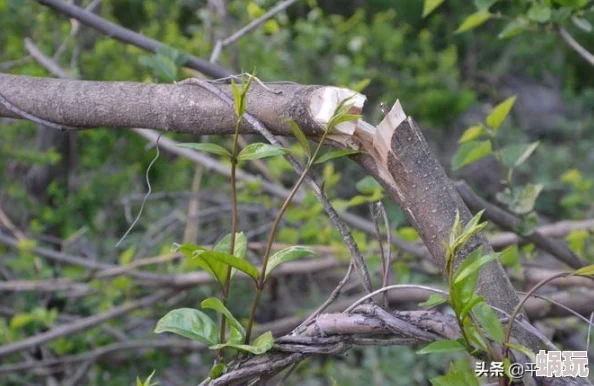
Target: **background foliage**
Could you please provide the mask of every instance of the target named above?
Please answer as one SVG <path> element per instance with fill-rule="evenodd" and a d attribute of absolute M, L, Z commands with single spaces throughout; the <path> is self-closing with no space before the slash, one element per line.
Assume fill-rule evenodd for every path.
<path fill-rule="evenodd" d="M 493 19 L 467 33 L 455 33 L 468 17 L 490 1 L 448 0 L 427 18 L 422 18 L 423 3 L 416 0 L 391 1 L 385 0 L 353 1 L 308 0 L 296 4 L 223 52 L 221 65 L 238 71 L 255 69 L 262 80 L 335 85 L 361 89 L 368 97 L 365 118 L 374 124 L 382 117 L 378 102 L 401 99 L 406 112 L 417 119 L 444 164 L 449 167 L 458 148 L 457 140 L 467 128 L 484 121 L 493 108 L 507 97 L 518 95 L 517 103 L 497 135 L 502 144 L 541 142 L 532 157 L 515 170 L 514 184 L 541 184 L 543 189 L 534 206 L 546 221 L 590 218 L 593 213 L 593 144 L 594 70 L 564 44 L 548 22 L 556 16 L 585 47 L 594 46 L 587 0 L 544 1 L 552 10 L 549 16 L 532 1 L 502 1 L 492 6 Z M 107 262 L 128 264 L 135 259 L 167 253 L 173 242 L 181 241 L 195 166 L 190 161 L 163 153 L 149 173 L 153 191 L 171 193 L 149 200 L 137 227 L 117 250 L 113 246 L 130 225 L 126 211 L 136 214 L 145 189 L 144 172 L 155 153 L 143 139 L 130 132 L 114 130 L 90 130 L 76 135 L 76 144 L 68 155 L 58 152 L 54 146 L 40 147 L 33 122 L 0 120 L 3 135 L 0 144 L 0 204 L 18 228 L 24 230 L 35 241 L 70 240 L 63 249 Z M 275 2 L 236 0 L 227 2 L 228 17 L 222 21 L 204 0 L 103 0 L 96 10 L 101 16 L 170 45 L 153 56 L 82 27 L 76 39 L 68 39 L 72 22 L 33 1 L 0 0 L 0 71 L 33 76 L 50 76 L 26 51 L 23 38 L 30 37 L 41 50 L 50 56 L 65 42 L 59 63 L 70 75 L 84 79 L 170 82 L 195 75 L 179 66 L 185 60 L 181 50 L 208 59 L 220 30 L 226 35 L 265 13 Z M 324 384 L 425 385 L 430 377 L 446 370 L 444 358 L 418 357 L 412 347 L 356 349 L 343 358 L 311 360 L 300 366 L 288 383 L 313 385 Z M 36 293 L 3 295 L 0 344 L 13 341 L 54 326 L 62 314 L 91 315 L 135 296 L 137 290 L 124 276 L 113 280 L 92 280 L 96 295 L 78 301 L 66 295 L 39 297 Z M 207 354 L 170 355 L 154 350 L 141 355 L 116 357 L 93 365 L 89 384 L 128 384 L 139 374 L 143 379 L 155 369 L 155 379 L 163 384 L 175 384 L 161 374 L 171 368 L 196 381 L 207 373 L 211 359 Z M 368 216 L 367 202 L 376 200 L 382 193 L 356 166 L 342 159 L 315 168 L 335 205 Z M 333 230 L 312 193 L 307 193 L 303 205 L 290 206 L 278 239 L 279 243 L 332 246 L 338 249 L 337 256 L 347 256 L 337 230 Z M 322 300 L 338 276 L 321 274 L 306 281 L 289 277 L 278 285 L 293 294 L 290 303 L 277 299 L 284 294 L 272 291 L 264 295 L 266 304 L 257 319 L 260 323 L 309 310 Z M 55 276 L 82 279 L 89 273 L 77 266 L 54 266 L 32 252 L 33 240 L 15 251 L 0 245 L 0 265 L 20 279 L 41 279 Z M 238 230 L 245 231 L 250 242 L 266 240 L 260 228 L 270 223 L 281 201 L 262 195 L 257 183 L 239 186 L 239 204 L 255 209 L 241 219 Z M 451 173 L 464 178 L 491 200 L 505 188 L 497 161 L 491 156 Z M 60 355 L 76 353 L 114 341 L 113 337 L 99 328 L 51 343 L 49 347 Z M 200 192 L 205 207 L 222 205 L 229 201 L 228 181 L 221 176 L 204 172 Z M 167 305 L 133 313 L 141 321 L 132 325 L 126 319 L 109 323 L 138 338 L 150 334 L 156 316 L 166 313 Z M 229 232 L 228 212 L 202 219 L 198 243 L 214 244 Z M 40 193 L 31 186 L 30 171 L 50 165 L 59 177 L 66 168 L 68 179 L 53 178 Z M 398 282 L 425 282 L 431 279 L 410 269 L 411 256 L 405 256 L 393 267 Z M 592 262 L 592 235 L 580 230 L 567 236 L 574 251 Z M 264 160 L 271 177 L 289 186 L 294 177 L 284 158 Z M 354 235 L 374 268 L 380 266 L 375 238 L 355 230 Z M 396 233 L 413 241 L 417 238 L 396 206 L 387 203 Z M 198 268 L 186 261 L 164 263 L 150 269 L 163 273 L 189 272 Z M 230 307 L 236 315 L 245 315 L 252 295 L 239 289 Z M 214 288 L 202 287 L 190 291 L 182 302 L 194 306 L 213 293 Z M 496 37 L 516 20 L 527 20 L 523 33 L 505 40 Z M 0 379 L 0 385 L 30 384 L 35 375 L 12 375 Z M 230 138 L 209 138 L 228 147 Z M 198 138 L 177 137 L 184 142 L 199 142 Z M 247 163 L 245 169 L 256 173 L 255 165 Z M 297 144 L 288 145 L 299 154 Z"/>

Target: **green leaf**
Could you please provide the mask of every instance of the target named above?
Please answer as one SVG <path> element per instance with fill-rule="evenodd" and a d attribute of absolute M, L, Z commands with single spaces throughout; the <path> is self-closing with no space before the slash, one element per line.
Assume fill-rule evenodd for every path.
<path fill-rule="evenodd" d="M 274 340 L 271 332 L 266 332 L 254 340 L 251 345 L 233 343 L 229 342 L 222 344 L 217 344 L 209 347 L 210 349 L 215 350 L 219 350 L 223 348 L 233 348 L 242 351 L 249 352 L 256 355 L 261 355 L 268 351 L 272 348 L 274 344 Z"/>
<path fill-rule="evenodd" d="M 524 144 L 510 145 L 505 147 L 501 150 L 501 154 L 502 162 L 506 167 L 511 168 L 517 167 L 526 161 L 539 145 L 539 141 L 528 144 Z"/>
<path fill-rule="evenodd" d="M 336 150 L 330 151 L 324 154 L 317 158 L 314 164 L 320 164 L 328 161 L 334 159 L 359 153 L 359 151 L 355 150 L 348 149 L 344 149 L 342 150 Z"/>
<path fill-rule="evenodd" d="M 462 281 L 452 283 L 452 290 L 450 294 L 453 309 L 458 313 L 461 313 L 465 305 L 473 299 L 476 295 L 475 291 L 477 282 L 479 277 L 479 270 L 469 270 L 468 276 Z M 478 247 L 469 254 L 460 265 L 457 270 L 457 273 L 465 269 L 481 257 L 483 253 L 483 247 Z"/>
<path fill-rule="evenodd" d="M 548 22 L 551 18 L 551 9 L 546 5 L 535 2 L 528 11 L 527 15 L 528 19 L 532 20 L 532 21 L 540 23 L 544 23 Z"/>
<path fill-rule="evenodd" d="M 472 126 L 465 130 L 465 131 L 461 137 L 458 142 L 460 144 L 476 139 L 482 135 L 486 132 L 484 127 L 481 125 L 474 125 L 476 126 Z"/>
<path fill-rule="evenodd" d="M 159 320 L 154 331 L 155 333 L 170 332 L 201 342 L 207 345 L 212 345 L 218 343 L 218 328 L 214 321 L 207 315 L 201 311 L 195 309 L 185 308 L 179 308 L 171 311 Z"/>
<path fill-rule="evenodd" d="M 419 303 L 420 308 L 421 307 L 432 307 L 445 303 L 447 300 L 447 298 L 440 294 L 433 294 L 424 302 Z"/>
<path fill-rule="evenodd" d="M 514 20 L 507 24 L 503 30 L 499 33 L 498 38 L 501 39 L 507 39 L 515 36 L 526 30 L 530 24 L 527 19 L 521 17 Z"/>
<path fill-rule="evenodd" d="M 499 0 L 476 0 L 474 1 L 475 7 L 479 10 L 485 10 L 489 9 L 492 5 L 498 1 Z"/>
<path fill-rule="evenodd" d="M 156 54 L 159 56 L 164 57 L 170 60 L 177 66 L 182 66 L 188 61 L 188 56 L 183 52 L 179 50 L 165 44 L 161 44 L 156 50 Z"/>
<path fill-rule="evenodd" d="M 430 14 L 445 1 L 443 0 L 424 0 L 423 10 L 422 17 L 424 18 L 428 16 Z"/>
<path fill-rule="evenodd" d="M 466 351 L 465 346 L 456 340 L 439 340 L 429 344 L 417 352 L 417 354 L 422 354 L 439 353 L 449 353 L 453 352 Z"/>
<path fill-rule="evenodd" d="M 507 117 L 513 106 L 516 100 L 517 96 L 513 96 L 508 98 L 496 106 L 486 119 L 486 123 L 496 132 Z"/>
<path fill-rule="evenodd" d="M 235 242 L 233 256 L 241 259 L 245 259 L 246 254 L 247 250 L 247 240 L 245 234 L 242 232 L 237 232 L 235 238 Z M 213 250 L 219 252 L 228 253 L 230 252 L 230 248 L 231 234 L 228 234 L 219 241 L 216 245 Z"/>
<path fill-rule="evenodd" d="M 143 56 L 139 57 L 139 63 L 144 66 L 150 68 L 155 76 L 162 80 L 171 82 L 176 80 L 178 71 L 177 65 L 171 60 L 163 56 L 155 55 L 151 57 Z"/>
<path fill-rule="evenodd" d="M 594 274 L 594 263 L 593 265 L 589 265 L 581 268 L 575 271 L 574 273 L 575 275 L 586 276 L 593 276 Z"/>
<path fill-rule="evenodd" d="M 237 269 L 238 270 L 257 280 L 259 275 L 258 270 L 250 263 L 242 259 L 236 257 L 224 252 L 214 251 L 197 251 L 194 255 L 195 259 L 201 260 L 205 261 L 208 265 L 214 266 L 216 261 Z M 224 271 L 224 277 L 221 283 L 226 282 L 226 268 Z"/>
<path fill-rule="evenodd" d="M 535 202 L 543 188 L 543 185 L 539 184 L 536 185 L 532 184 L 527 184 L 526 186 L 520 187 L 514 187 L 513 194 L 508 188 L 504 192 L 500 192 L 495 195 L 497 199 L 508 207 L 513 212 L 522 215 L 530 213 L 534 209 Z"/>
<path fill-rule="evenodd" d="M 234 105 L 236 114 L 239 118 L 240 117 L 244 114 L 241 112 L 242 101 L 241 92 L 238 86 L 233 78 L 231 78 L 231 86 L 234 99 Z"/>
<path fill-rule="evenodd" d="M 475 296 L 467 302 L 459 313 L 459 319 L 463 321 L 465 320 L 465 319 L 471 311 L 473 307 L 477 305 L 477 304 L 485 301 L 484 297 L 482 296 Z"/>
<path fill-rule="evenodd" d="M 227 366 L 225 363 L 219 362 L 214 365 L 211 369 L 209 373 L 209 377 L 212 379 L 215 379 L 221 376 L 223 372 Z"/>
<path fill-rule="evenodd" d="M 457 152 L 454 156 L 452 160 L 452 168 L 454 171 L 479 160 L 491 154 L 492 154 L 492 146 L 489 140 L 483 141 L 469 141 L 464 143 L 460 145 Z"/>
<path fill-rule="evenodd" d="M 471 30 L 481 25 L 491 18 L 492 14 L 487 10 L 480 10 L 468 16 L 455 32 L 456 33 L 460 33 Z"/>
<path fill-rule="evenodd" d="M 360 93 L 361 92 L 366 88 L 368 87 L 371 82 L 371 80 L 370 78 L 366 78 L 361 80 L 355 84 L 349 87 L 349 89 Z"/>
<path fill-rule="evenodd" d="M 479 227 L 479 223 L 485 210 L 483 209 L 476 213 L 470 221 L 466 224 L 462 230 L 461 234 L 465 234 L 470 233 L 474 234 L 477 233 L 477 229 L 475 228 Z"/>
<path fill-rule="evenodd" d="M 496 259 L 499 255 L 499 253 L 491 253 L 481 257 L 474 261 L 463 269 L 457 271 L 454 278 L 454 283 L 458 283 L 462 281 L 476 271 L 480 270 L 481 267 L 490 262 Z"/>
<path fill-rule="evenodd" d="M 249 145 L 242 149 L 238 156 L 238 160 L 242 161 L 245 160 L 252 160 L 270 157 L 279 156 L 289 153 L 288 150 L 280 147 L 269 144 L 261 143 L 254 143 Z"/>
<path fill-rule="evenodd" d="M 265 277 L 268 277 L 271 272 L 279 265 L 285 262 L 298 259 L 305 257 L 309 255 L 315 255 L 315 251 L 310 248 L 303 246 L 292 246 L 277 252 L 271 256 L 268 262 L 266 269 Z"/>
<path fill-rule="evenodd" d="M 447 374 L 434 378 L 430 380 L 432 386 L 451 386 L 455 385 L 474 386 L 479 386 L 480 384 L 478 378 L 472 370 L 466 363 L 459 362 L 450 363 L 450 368 Z"/>
<path fill-rule="evenodd" d="M 371 176 L 367 176 L 357 182 L 355 186 L 358 191 L 363 194 L 371 195 L 375 193 L 377 191 L 382 189 L 381 185 L 372 177 Z"/>
<path fill-rule="evenodd" d="M 504 337 L 504 332 L 502 324 L 499 320 L 497 315 L 490 305 L 484 302 L 478 304 L 473 308 L 472 312 L 482 327 L 493 340 L 499 343 L 503 343 Z"/>
<path fill-rule="evenodd" d="M 178 147 L 187 148 L 205 152 L 219 155 L 224 156 L 230 158 L 231 154 L 228 150 L 221 146 L 213 143 L 181 143 L 176 145 Z"/>
<path fill-rule="evenodd" d="M 242 325 L 219 299 L 215 297 L 210 297 L 201 302 L 201 308 L 206 309 L 212 309 L 224 315 L 228 320 L 232 330 L 232 332 L 234 328 L 237 332 L 236 336 L 231 340 L 234 342 L 242 342 L 245 337 L 245 331 Z"/>
<path fill-rule="evenodd" d="M 193 244 L 183 244 L 178 247 L 179 252 L 183 253 L 187 258 L 191 259 L 214 278 L 223 286 L 226 281 L 227 272 L 228 266 L 224 263 L 216 259 L 210 259 L 196 258 L 198 252 L 208 251 L 204 248 Z"/>
<path fill-rule="evenodd" d="M 288 119 L 282 117 L 284 121 L 288 124 L 293 134 L 307 155 L 311 157 L 311 148 L 307 139 L 305 135 L 301 129 L 294 120 Z"/>
<path fill-rule="evenodd" d="M 522 353 L 527 356 L 530 360 L 531 362 L 535 363 L 536 361 L 536 356 L 533 351 L 529 348 L 523 345 L 519 344 L 507 343 L 506 346 L 513 350 L 515 350 Z"/>
<path fill-rule="evenodd" d="M 592 28 L 593 29 L 591 24 L 587 19 L 579 17 L 575 15 L 571 17 L 572 22 L 579 28 L 584 31 L 588 33 L 592 32 Z"/>
<path fill-rule="evenodd" d="M 156 370 L 153 370 L 151 374 L 148 376 L 144 382 L 143 383 L 137 375 L 137 377 L 136 382 L 137 386 L 155 386 L 159 383 L 153 383 L 152 380 L 153 375 L 154 377 L 155 371 Z"/>

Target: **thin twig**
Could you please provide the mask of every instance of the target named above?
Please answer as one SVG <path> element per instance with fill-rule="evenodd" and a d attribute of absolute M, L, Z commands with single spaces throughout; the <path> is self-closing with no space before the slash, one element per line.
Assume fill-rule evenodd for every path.
<path fill-rule="evenodd" d="M 27 338 L 0 346 L 0 357 L 31 348 L 32 347 L 43 344 L 56 339 L 78 333 L 120 316 L 128 313 L 136 309 L 149 306 L 160 300 L 177 293 L 178 291 L 169 289 L 160 291 L 140 299 L 135 300 L 113 308 L 105 312 L 77 320 L 69 324 L 61 325 L 53 328 L 49 330 Z"/>
<path fill-rule="evenodd" d="M 221 44 L 223 48 L 228 46 L 234 43 L 242 37 L 254 30 L 259 26 L 269 19 L 275 16 L 282 11 L 290 6 L 298 0 L 286 0 L 280 2 L 263 15 L 260 17 L 254 20 L 227 38 L 223 40 Z"/>
<path fill-rule="evenodd" d="M 594 66 L 594 55 L 587 50 L 574 39 L 569 32 L 562 27 L 559 27 L 559 34 L 568 45 L 577 53 L 591 65 Z"/>
<path fill-rule="evenodd" d="M 133 45 L 148 51 L 155 53 L 163 44 L 158 41 L 145 36 L 111 22 L 99 16 L 74 5 L 61 0 L 36 0 L 41 4 L 46 5 L 63 14 L 68 17 L 76 19 L 82 23 L 104 34 L 109 37 L 120 41 L 124 43 Z M 212 77 L 221 78 L 230 75 L 230 72 L 215 64 L 206 61 L 192 55 L 188 55 L 188 59 L 184 66 L 194 69 Z"/>
<path fill-rule="evenodd" d="M 350 278 L 352 272 L 354 267 L 354 263 L 352 259 L 346 273 L 342 280 L 338 284 L 331 294 L 328 299 L 311 314 L 294 330 L 299 331 L 323 312 L 337 299 L 341 292 L 343 288 Z"/>

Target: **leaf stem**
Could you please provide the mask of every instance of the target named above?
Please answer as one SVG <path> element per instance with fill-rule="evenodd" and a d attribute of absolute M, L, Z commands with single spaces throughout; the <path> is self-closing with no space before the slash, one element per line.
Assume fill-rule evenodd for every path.
<path fill-rule="evenodd" d="M 231 166 L 231 173 L 230 177 L 231 181 L 231 191 L 232 209 L 231 224 L 230 247 L 229 255 L 234 255 L 237 227 L 237 220 L 238 216 L 237 209 L 236 172 L 237 166 L 237 152 L 239 133 L 239 129 L 241 121 L 241 116 L 239 116 L 236 122 L 236 124 L 232 147 Z M 228 265 L 226 275 L 226 279 L 223 287 L 222 298 L 223 305 L 227 306 L 230 290 L 232 267 Z M 226 335 L 226 318 L 224 314 L 221 314 L 220 329 L 220 343 L 224 343 Z M 221 362 L 223 359 L 224 351 L 222 348 L 218 353 L 218 358 Z"/>
<path fill-rule="evenodd" d="M 266 271 L 270 255 L 276 234 L 282 218 L 308 173 L 313 166 L 318 156 L 322 146 L 330 130 L 325 131 L 316 148 L 309 160 L 301 175 L 293 187 L 280 209 L 276 217 L 270 232 L 264 255 L 259 278 L 256 284 L 256 294 L 251 308 L 246 335 L 245 343 L 249 344 L 251 336 L 255 315 L 265 283 L 266 277 Z"/>

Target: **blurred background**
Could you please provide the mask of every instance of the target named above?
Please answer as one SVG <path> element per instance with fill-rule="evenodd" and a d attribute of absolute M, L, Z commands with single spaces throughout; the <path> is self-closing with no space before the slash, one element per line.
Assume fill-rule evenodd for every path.
<path fill-rule="evenodd" d="M 514 181 L 544 185 L 534 207 L 543 223 L 592 217 L 594 163 L 594 68 L 566 45 L 551 23 L 536 23 L 510 39 L 497 38 L 510 16 L 523 15 L 532 1 L 500 1 L 492 11 L 499 16 L 466 33 L 454 33 L 467 16 L 475 12 L 481 1 L 449 0 L 424 19 L 422 0 L 302 0 L 294 4 L 222 51 L 219 64 L 234 72 L 254 71 L 261 80 L 333 85 L 360 90 L 368 97 L 364 113 L 366 121 L 377 125 L 382 116 L 379 103 L 401 101 L 405 111 L 417 120 L 448 174 L 464 179 L 491 202 L 502 189 L 502 170 L 492 156 L 452 172 L 450 163 L 459 146 L 458 139 L 467 128 L 482 121 L 497 103 L 515 94 L 519 97 L 501 132 L 501 141 L 508 143 L 541 141 L 537 151 L 515 172 Z M 137 269 L 156 275 L 175 275 L 198 270 L 191 262 L 171 255 L 172 243 L 183 241 L 212 246 L 230 231 L 230 198 L 228 178 L 163 150 L 148 174 L 153 189 L 137 224 L 119 247 L 114 247 L 137 215 L 146 190 L 145 171 L 157 152 L 145 139 L 130 131 L 103 129 L 65 134 L 24 121 L 0 119 L 0 205 L 4 220 L 0 222 L 0 280 L 36 282 L 59 278 L 82 285 L 46 289 L 0 286 L 0 344 L 17 341 L 63 323 L 99 313 L 156 290 L 137 276 L 94 277 L 96 263 L 123 266 L 157 256 L 157 262 Z M 70 77 L 104 81 L 171 82 L 200 74 L 182 67 L 184 52 L 208 60 L 217 42 L 263 14 L 277 2 L 262 0 L 131 0 L 73 1 L 106 19 L 167 44 L 156 55 L 114 40 L 31 0 L 0 0 L 0 72 L 35 76 L 56 76 L 36 60 L 35 48 L 50 59 Z M 283 275 L 268 285 L 257 319 L 259 325 L 308 314 L 324 300 L 343 275 L 350 257 L 338 232 L 332 226 L 312 193 L 304 189 L 302 203 L 290 207 L 276 242 L 315 246 L 319 251 L 317 259 L 332 257 L 338 262 L 332 269 Z M 0 385 L 68 384 L 121 385 L 149 375 L 154 369 L 159 385 L 197 384 L 208 372 L 214 355 L 203 350 L 145 348 L 119 351 L 60 366 L 52 370 L 0 371 Z M 285 384 L 314 385 L 428 385 L 430 378 L 444 372 L 453 356 L 417 356 L 418 347 L 356 348 L 344 356 L 310 359 L 299 366 Z M 216 293 L 214 286 L 206 284 L 182 290 L 176 297 L 130 313 L 74 335 L 59 338 L 23 353 L 0 358 L 1 365 L 76 356 L 116 342 L 163 338 L 152 333 L 156 320 L 173 307 L 197 307 L 201 300 Z M 336 207 L 370 219 L 368 204 L 382 196 L 381 190 L 352 161 L 343 158 L 315 169 L 316 180 L 325 181 L 326 192 Z M 256 263 L 281 200 L 264 192 L 259 182 L 241 182 L 239 187 L 240 227 L 249 240 L 248 258 Z M 398 260 L 391 268 L 396 283 L 440 283 L 439 271 L 411 254 L 395 249 Z M 241 168 L 265 181 L 290 188 L 296 176 L 284 158 L 244 164 Z M 551 3 L 555 13 L 564 6 L 580 8 L 581 27 L 568 20 L 561 22 L 584 47 L 594 48 L 588 4 Z M 419 240 L 395 203 L 383 200 L 389 212 L 391 232 L 412 244 Z M 380 266 L 377 238 L 371 233 L 352 231 L 374 273 Z M 592 262 L 592 233 L 581 229 L 565 236 L 575 252 Z M 252 295 L 244 281 L 236 283 L 230 309 L 246 318 Z M 518 261 L 532 261 L 539 256 L 530 245 L 516 249 L 508 269 L 519 269 Z M 210 141 L 229 147 L 230 137 L 168 136 L 182 142 Z M 82 264 L 46 258 L 54 252 L 92 263 Z M 355 280 L 345 290 L 346 296 L 360 295 L 362 290 Z M 285 144 L 303 159 L 301 149 L 288 139 Z M 397 305 L 403 310 L 416 306 L 414 302 Z"/>

